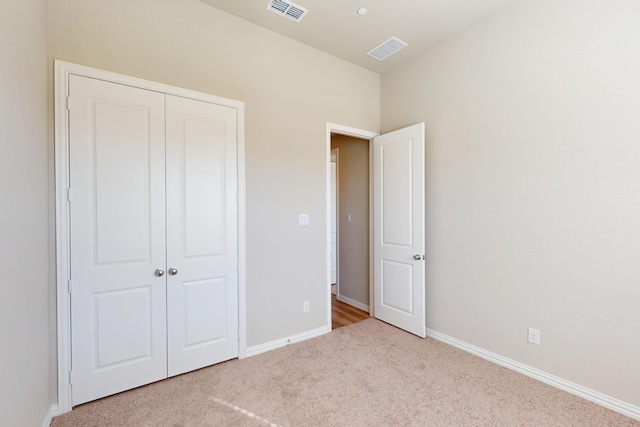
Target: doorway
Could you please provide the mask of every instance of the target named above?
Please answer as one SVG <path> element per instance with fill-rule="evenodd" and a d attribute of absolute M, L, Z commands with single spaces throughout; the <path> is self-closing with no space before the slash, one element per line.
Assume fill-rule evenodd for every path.
<path fill-rule="evenodd" d="M 329 321 L 334 328 L 366 319 L 372 314 L 372 300 L 373 296 L 371 266 L 371 252 L 370 237 L 372 228 L 371 201 L 370 195 L 371 189 L 370 142 L 376 133 L 333 124 L 327 124 L 328 214 L 328 246 L 330 250 L 328 273 Z"/>
<path fill-rule="evenodd" d="M 331 217 L 330 188 L 330 156 L 332 135 L 337 134 L 368 140 L 369 154 L 369 255 L 369 311 L 371 316 L 424 338 L 426 334 L 425 313 L 426 298 L 425 265 L 425 237 L 424 233 L 425 215 L 425 123 L 420 123 L 390 132 L 384 135 L 336 124 L 327 123 L 326 133 L 327 197 L 327 217 Z M 328 256 L 326 289 L 328 304 L 328 325 L 332 323 L 330 282 L 331 262 Z M 330 221 L 327 221 L 327 254 L 330 254 Z M 341 247 L 338 240 L 338 255 Z M 338 267 L 338 282 L 340 272 Z"/>
<path fill-rule="evenodd" d="M 369 141 L 345 135 L 333 134 L 331 139 L 332 151 L 336 151 L 336 201 L 335 205 L 336 233 L 331 237 L 336 239 L 336 299 L 364 311 L 369 312 L 369 180 Z"/>

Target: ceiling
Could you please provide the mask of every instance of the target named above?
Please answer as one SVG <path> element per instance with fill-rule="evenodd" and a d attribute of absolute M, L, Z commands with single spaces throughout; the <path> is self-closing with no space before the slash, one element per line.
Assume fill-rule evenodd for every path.
<path fill-rule="evenodd" d="M 271 0 L 201 0 L 202 2 L 259 25 L 375 72 L 381 72 L 409 58 L 447 36 L 464 28 L 479 19 L 504 6 L 513 0 L 291 0 L 296 5 L 309 10 L 299 23 L 266 10 Z M 366 54 L 393 36 L 405 42 L 409 45 L 382 62 Z M 356 11 L 362 7 L 368 8 L 368 13 L 362 17 Z"/>

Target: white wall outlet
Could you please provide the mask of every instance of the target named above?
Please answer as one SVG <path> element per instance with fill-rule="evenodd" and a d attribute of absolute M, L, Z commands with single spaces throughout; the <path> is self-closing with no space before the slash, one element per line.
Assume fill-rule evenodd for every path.
<path fill-rule="evenodd" d="M 540 331 L 536 329 L 532 328 L 528 328 L 528 342 L 534 344 L 539 345 L 540 343 Z"/>
<path fill-rule="evenodd" d="M 307 214 L 299 214 L 299 225 L 309 225 L 309 215 Z"/>
<path fill-rule="evenodd" d="M 303 312 L 309 312 L 310 310 L 310 301 L 306 300 L 307 301 L 303 301 Z"/>

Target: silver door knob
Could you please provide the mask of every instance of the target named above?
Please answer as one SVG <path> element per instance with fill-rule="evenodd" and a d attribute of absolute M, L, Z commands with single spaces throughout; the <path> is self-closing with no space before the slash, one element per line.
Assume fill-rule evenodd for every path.
<path fill-rule="evenodd" d="M 175 268 L 170 268 L 168 271 L 170 275 L 176 275 L 178 272 L 179 271 Z"/>
<path fill-rule="evenodd" d="M 155 270 L 155 275 L 159 277 L 163 276 L 165 272 L 161 269 L 159 268 Z"/>
<path fill-rule="evenodd" d="M 422 255 L 418 254 L 415 254 L 413 257 L 414 260 L 420 260 L 422 259 Z"/>

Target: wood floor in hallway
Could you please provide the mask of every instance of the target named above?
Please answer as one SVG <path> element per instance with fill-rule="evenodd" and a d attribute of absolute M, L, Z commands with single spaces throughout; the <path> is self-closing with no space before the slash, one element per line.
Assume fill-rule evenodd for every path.
<path fill-rule="evenodd" d="M 332 295 L 332 329 L 334 329 L 364 320 L 370 318 L 369 313 L 337 300 L 335 295 Z"/>

